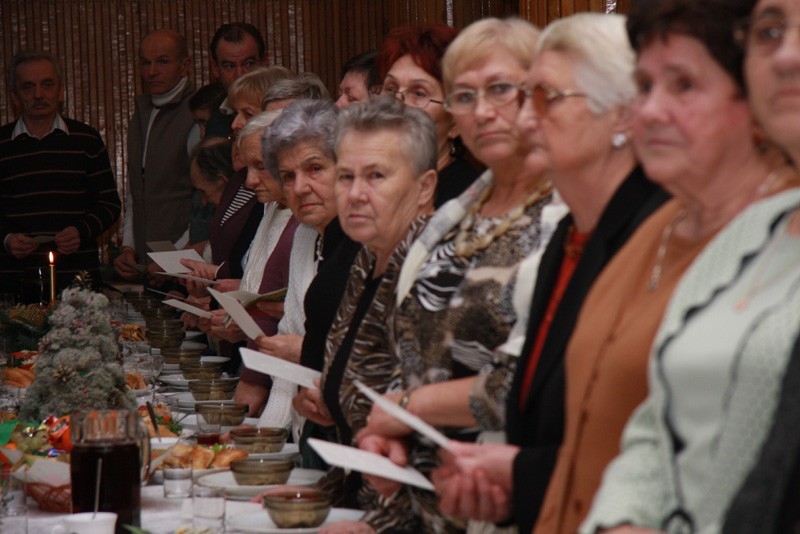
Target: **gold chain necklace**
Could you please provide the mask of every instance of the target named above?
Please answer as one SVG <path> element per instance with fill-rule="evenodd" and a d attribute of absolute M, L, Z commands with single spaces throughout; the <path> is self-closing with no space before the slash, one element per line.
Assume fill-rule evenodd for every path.
<path fill-rule="evenodd" d="M 647 286 L 648 291 L 653 292 L 659 287 L 662 274 L 664 270 L 664 261 L 669 241 L 676 227 L 688 214 L 684 207 L 676 216 L 670 225 L 664 228 L 659 245 L 657 250 L 656 261 L 652 269 Z M 765 178 L 757 188 L 753 201 L 751 203 L 763 196 L 768 192 L 778 176 L 780 170 L 772 170 Z M 724 221 L 718 226 L 722 226 L 729 221 Z M 745 210 L 741 209 L 734 217 Z"/>
<path fill-rule="evenodd" d="M 455 253 L 463 258 L 468 258 L 485 249 L 496 239 L 508 232 L 514 222 L 520 218 L 531 205 L 548 195 L 552 192 L 552 184 L 546 180 L 520 204 L 502 216 L 488 218 L 491 224 L 486 231 L 479 234 L 473 231 L 473 227 L 478 218 L 480 211 L 493 190 L 493 186 L 488 188 L 471 208 L 468 214 L 459 225 L 459 231 L 455 239 Z"/>

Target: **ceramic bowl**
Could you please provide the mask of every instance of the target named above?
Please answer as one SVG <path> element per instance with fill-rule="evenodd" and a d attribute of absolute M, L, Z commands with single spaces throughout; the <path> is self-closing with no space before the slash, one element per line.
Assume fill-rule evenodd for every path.
<path fill-rule="evenodd" d="M 288 436 L 288 431 L 283 428 L 262 427 L 258 428 L 233 429 L 230 433 L 231 438 L 237 449 L 245 450 L 251 453 L 268 453 L 279 452 L 283 448 Z"/>
<path fill-rule="evenodd" d="M 240 485 L 256 485 L 260 486 L 285 484 L 289 477 L 294 463 L 290 460 L 246 459 L 232 462 L 230 467 L 236 482 Z"/>
<path fill-rule="evenodd" d="M 218 423 L 223 426 L 237 426 L 242 424 L 249 410 L 249 406 L 245 403 L 239 403 L 227 404 L 211 402 L 202 402 L 195 405 L 195 412 L 203 416 L 205 420 L 211 423 Z"/>
<path fill-rule="evenodd" d="M 324 492 L 315 488 L 292 487 L 294 488 L 280 488 L 268 491 L 263 498 L 263 504 L 274 523 L 281 528 L 314 528 L 319 526 L 326 520 L 331 508 L 331 498 Z"/>
<path fill-rule="evenodd" d="M 194 399 L 199 401 L 232 400 L 238 381 L 234 380 L 225 380 L 207 379 L 205 380 L 189 380 L 188 387 Z"/>
<path fill-rule="evenodd" d="M 224 363 L 222 362 L 197 360 L 199 361 L 182 361 L 180 364 L 180 369 L 186 379 L 191 380 L 214 379 L 220 377 Z"/>

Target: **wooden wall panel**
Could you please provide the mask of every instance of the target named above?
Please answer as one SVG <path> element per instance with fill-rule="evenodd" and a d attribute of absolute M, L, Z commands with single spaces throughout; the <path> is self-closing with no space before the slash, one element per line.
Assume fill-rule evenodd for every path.
<path fill-rule="evenodd" d="M 341 65 L 351 56 L 377 46 L 390 29 L 397 26 L 442 22 L 461 28 L 482 17 L 519 15 L 541 25 L 552 19 L 582 10 L 606 11 L 625 8 L 629 0 L 0 0 L 0 58 L 4 67 L 16 51 L 26 48 L 40 48 L 50 51 L 62 59 L 65 68 L 67 91 L 64 114 L 93 125 L 105 138 L 120 184 L 124 183 L 126 131 L 139 87 L 137 72 L 137 53 L 139 41 L 151 30 L 163 27 L 173 28 L 186 35 L 193 58 L 192 76 L 197 87 L 210 81 L 208 44 L 216 28 L 226 22 L 242 20 L 255 24 L 265 34 L 270 64 L 281 64 L 298 72 L 309 71 L 317 73 L 335 97 Z M 10 122 L 14 117 L 4 75 L 0 81 L 0 123 Z"/>

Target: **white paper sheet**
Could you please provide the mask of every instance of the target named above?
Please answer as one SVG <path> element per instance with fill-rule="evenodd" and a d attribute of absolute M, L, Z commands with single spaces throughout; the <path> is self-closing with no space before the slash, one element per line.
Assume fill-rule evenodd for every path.
<path fill-rule="evenodd" d="M 193 249 L 178 250 L 162 252 L 149 252 L 148 256 L 155 262 L 167 273 L 186 273 L 191 270 L 180 263 L 180 259 L 189 259 L 204 262 L 203 258 Z"/>
<path fill-rule="evenodd" d="M 357 380 L 353 382 L 359 390 L 382 409 L 397 419 L 429 439 L 441 447 L 449 450 L 450 444 L 450 440 L 443 434 L 417 416 L 411 413 L 373 390 Z"/>
<path fill-rule="evenodd" d="M 388 458 L 366 451 L 309 437 L 308 442 L 315 451 L 329 464 L 377 476 L 432 491 L 434 490 L 432 483 L 417 470 L 409 466 L 401 467 L 391 462 Z"/>
<path fill-rule="evenodd" d="M 202 318 L 206 318 L 210 319 L 214 315 L 210 312 L 202 309 L 181 301 L 174 299 L 168 299 L 163 301 L 163 303 L 195 315 Z"/>
<path fill-rule="evenodd" d="M 269 355 L 246 348 L 240 348 L 243 364 L 248 368 L 261 373 L 281 378 L 293 383 L 316 391 L 317 387 L 314 383 L 314 379 L 320 379 L 321 372 Z"/>
<path fill-rule="evenodd" d="M 261 329 L 249 314 L 235 298 L 210 288 L 208 288 L 209 293 L 213 296 L 249 338 L 254 340 L 259 336 L 265 335 Z"/>

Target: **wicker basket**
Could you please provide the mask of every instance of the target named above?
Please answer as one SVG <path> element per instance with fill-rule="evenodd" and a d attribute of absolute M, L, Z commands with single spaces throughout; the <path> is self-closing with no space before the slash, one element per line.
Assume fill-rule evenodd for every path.
<path fill-rule="evenodd" d="M 60 486 L 54 486 L 39 482 L 28 482 L 26 485 L 27 494 L 34 499 L 42 510 L 58 513 L 69 513 L 71 510 L 71 484 L 67 484 Z"/>

